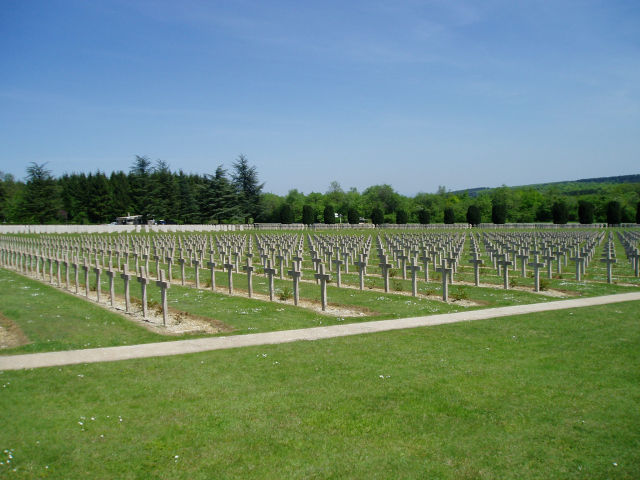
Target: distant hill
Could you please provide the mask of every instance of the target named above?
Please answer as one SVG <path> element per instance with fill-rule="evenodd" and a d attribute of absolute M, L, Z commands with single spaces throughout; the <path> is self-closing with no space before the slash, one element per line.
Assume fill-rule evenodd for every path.
<path fill-rule="evenodd" d="M 640 173 L 633 175 L 629 175 L 591 178 L 567 181 L 551 182 L 547 183 L 512 186 L 509 188 L 518 189 L 531 189 L 543 191 L 553 188 L 561 189 L 565 194 L 572 195 L 585 195 L 595 193 L 602 189 L 597 186 L 605 185 L 629 183 L 640 183 Z M 449 192 L 453 194 L 464 194 L 465 192 L 471 197 L 476 197 L 482 192 L 493 190 L 495 188 L 487 187 L 477 187 L 473 188 L 465 189 Z"/>

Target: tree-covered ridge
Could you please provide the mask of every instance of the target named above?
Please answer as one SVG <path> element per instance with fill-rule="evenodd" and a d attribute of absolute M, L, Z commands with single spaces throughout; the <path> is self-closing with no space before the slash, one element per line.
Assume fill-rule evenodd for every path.
<path fill-rule="evenodd" d="M 4 223 L 110 223 L 117 217 L 130 214 L 143 215 L 144 219 L 180 224 L 272 222 L 285 223 L 357 223 L 363 219 L 376 223 L 486 223 L 579 222 L 640 223 L 640 181 L 631 182 L 636 176 L 614 177 L 555 183 L 532 186 L 479 189 L 451 192 L 440 186 L 437 193 L 420 193 L 412 197 L 402 195 L 386 184 L 370 186 L 361 192 L 354 188 L 346 190 L 336 181 L 332 182 L 326 192 L 303 193 L 294 188 L 283 196 L 264 192 L 256 168 L 250 165 L 246 157 L 240 154 L 229 170 L 220 165 L 210 174 L 194 174 L 171 170 L 168 164 L 161 160 L 153 162 L 146 156 L 136 156 L 128 172 L 70 173 L 55 179 L 45 165 L 31 164 L 27 169 L 26 181 L 17 181 L 10 175 L 0 173 L 0 221 Z"/>

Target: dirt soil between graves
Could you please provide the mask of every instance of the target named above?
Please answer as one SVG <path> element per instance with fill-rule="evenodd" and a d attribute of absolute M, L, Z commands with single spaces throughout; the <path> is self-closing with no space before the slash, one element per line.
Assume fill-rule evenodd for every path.
<path fill-rule="evenodd" d="M 0 350 L 3 349 L 18 347 L 30 343 L 29 340 L 19 327 L 12 321 L 0 313 Z"/>
<path fill-rule="evenodd" d="M 113 307 L 108 303 L 104 305 L 101 301 L 100 306 L 115 311 L 130 320 L 156 333 L 167 335 L 226 333 L 233 331 L 232 327 L 220 321 L 195 315 L 169 307 L 166 326 L 163 325 L 163 320 L 162 309 L 160 305 L 148 305 L 146 320 L 143 316 L 141 300 L 134 297 L 130 297 L 131 300 L 129 313 L 126 312 L 125 298 L 116 296 Z"/>
<path fill-rule="evenodd" d="M 298 302 L 298 308 L 304 308 L 320 314 L 329 316 L 350 317 L 374 316 L 379 313 L 365 307 L 351 306 L 346 307 L 328 302 L 326 310 L 322 311 L 322 306 L 320 301 L 300 298 Z M 228 288 L 217 284 L 214 292 L 232 297 L 236 296 L 244 298 L 248 298 L 248 289 L 234 287 L 234 295 L 229 295 Z M 285 300 L 283 300 L 279 297 L 279 293 L 274 293 L 274 298 L 273 303 L 277 303 L 285 305 L 295 306 L 292 295 Z M 269 301 L 269 295 L 255 292 L 252 293 L 252 299 L 265 301 Z M 184 286 L 195 288 L 195 283 L 186 281 Z M 211 291 L 211 287 L 201 287 L 202 290 Z M 310 280 L 306 283 L 313 283 Z"/>

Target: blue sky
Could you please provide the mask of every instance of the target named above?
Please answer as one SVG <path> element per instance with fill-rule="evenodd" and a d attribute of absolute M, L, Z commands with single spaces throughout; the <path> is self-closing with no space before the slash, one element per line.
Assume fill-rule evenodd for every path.
<path fill-rule="evenodd" d="M 515 185 L 591 177 L 640 173 L 640 3 L 636 1 L 479 1 L 300 1 L 3 0 L 0 19 L 0 170 L 22 179 L 29 162 L 45 163 L 53 173 L 128 170 L 136 154 L 167 161 L 173 170 L 212 174 L 220 163 L 228 167 L 242 153 L 256 166 L 267 191 L 283 194 L 293 187 L 303 192 L 324 191 L 336 179 L 345 189 L 388 183 L 404 195 L 436 191 L 440 184 L 452 190 L 482 186 Z"/>

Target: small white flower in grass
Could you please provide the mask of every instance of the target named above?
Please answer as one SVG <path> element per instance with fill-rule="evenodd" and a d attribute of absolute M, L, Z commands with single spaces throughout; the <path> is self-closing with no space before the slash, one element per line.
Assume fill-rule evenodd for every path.
<path fill-rule="evenodd" d="M 618 466 L 617 462 L 613 462 L 613 466 Z"/>

